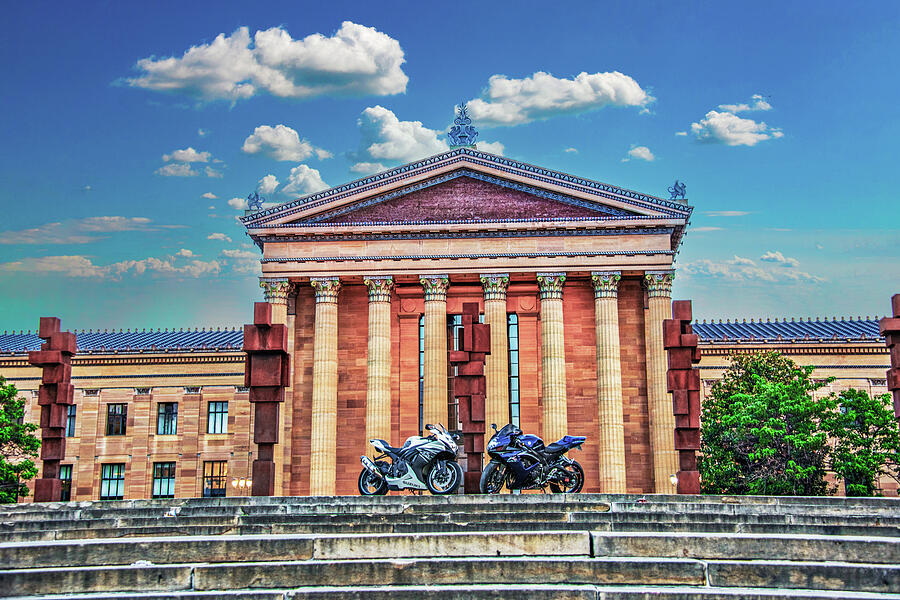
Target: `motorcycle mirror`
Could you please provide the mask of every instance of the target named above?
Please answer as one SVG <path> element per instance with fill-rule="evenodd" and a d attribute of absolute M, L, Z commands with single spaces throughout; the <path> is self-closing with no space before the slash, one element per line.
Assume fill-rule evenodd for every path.
<path fill-rule="evenodd" d="M 425 424 L 425 429 L 429 430 L 433 428 L 433 425 L 431 424 Z"/>
<path fill-rule="evenodd" d="M 492 422 L 491 427 L 494 431 L 497 431 L 497 425 L 494 423 L 493 424 Z"/>

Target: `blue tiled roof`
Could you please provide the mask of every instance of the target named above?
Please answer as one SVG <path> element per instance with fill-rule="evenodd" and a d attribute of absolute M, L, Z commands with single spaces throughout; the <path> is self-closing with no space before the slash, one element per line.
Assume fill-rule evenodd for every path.
<path fill-rule="evenodd" d="M 878 318 L 848 318 L 784 320 L 747 320 L 736 321 L 696 321 L 692 324 L 693 330 L 702 341 L 767 340 L 780 340 L 859 339 L 880 339 Z"/>
<path fill-rule="evenodd" d="M 243 341 L 243 329 L 189 329 L 183 330 L 146 330 L 76 331 L 79 352 L 155 350 L 241 349 Z M 35 332 L 28 331 L 16 332 L 4 332 L 0 333 L 0 352 L 20 353 L 39 349 L 42 341 Z"/>

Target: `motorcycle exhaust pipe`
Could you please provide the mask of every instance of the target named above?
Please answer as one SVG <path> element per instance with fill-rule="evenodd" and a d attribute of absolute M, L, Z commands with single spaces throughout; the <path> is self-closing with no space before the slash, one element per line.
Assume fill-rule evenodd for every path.
<path fill-rule="evenodd" d="M 363 455 L 360 458 L 363 467 L 372 474 L 380 478 L 383 478 L 383 476 L 374 463 L 369 457 Z"/>

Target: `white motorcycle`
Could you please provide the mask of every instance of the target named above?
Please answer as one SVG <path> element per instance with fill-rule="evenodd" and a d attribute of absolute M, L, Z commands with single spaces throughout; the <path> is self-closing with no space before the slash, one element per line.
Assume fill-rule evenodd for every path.
<path fill-rule="evenodd" d="M 366 456 L 360 456 L 363 467 L 359 477 L 358 486 L 361 495 L 384 495 L 389 490 L 398 490 L 407 489 L 426 490 L 436 495 L 446 495 L 455 493 L 463 478 L 463 472 L 456 460 L 458 449 L 458 436 L 451 433 L 442 425 L 427 424 L 425 428 L 433 434 L 428 436 L 410 436 L 401 448 L 391 447 L 385 440 L 373 439 L 369 441 L 380 454 L 373 459 Z"/>

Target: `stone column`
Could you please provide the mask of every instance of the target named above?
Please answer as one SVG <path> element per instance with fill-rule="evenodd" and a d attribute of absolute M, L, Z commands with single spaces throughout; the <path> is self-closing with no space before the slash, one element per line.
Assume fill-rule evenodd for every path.
<path fill-rule="evenodd" d="M 336 277 L 311 278 L 311 284 L 315 289 L 315 311 L 313 377 L 310 455 L 310 495 L 335 495 L 336 464 L 337 360 L 337 300 L 341 281 Z"/>
<path fill-rule="evenodd" d="M 485 323 L 490 326 L 490 353 L 486 358 L 485 368 L 486 384 L 485 418 L 486 432 L 485 444 L 494 432 L 489 429 L 492 422 L 501 427 L 510 422 L 509 405 L 509 355 L 507 325 L 507 289 L 509 282 L 509 274 L 482 274 L 481 279 L 484 292 L 484 305 Z"/>
<path fill-rule="evenodd" d="M 288 329 L 288 359 L 293 364 L 293 341 L 294 335 L 293 318 L 289 317 L 287 309 L 289 295 L 293 292 L 293 285 L 287 278 L 267 277 L 260 277 L 260 287 L 262 288 L 265 301 L 271 305 L 272 311 L 272 324 L 284 324 Z M 279 409 L 278 435 L 279 442 L 274 449 L 273 461 L 275 465 L 275 472 L 274 495 L 283 495 L 285 490 L 284 483 L 284 467 L 285 461 L 290 462 L 290 449 L 291 437 L 286 428 L 291 421 L 291 413 L 293 379 L 291 375 L 288 385 L 285 389 L 285 398 Z"/>
<path fill-rule="evenodd" d="M 645 337 L 648 405 L 649 410 L 651 455 L 653 461 L 654 489 L 656 493 L 676 494 L 676 488 L 670 480 L 670 476 L 678 472 L 678 455 L 674 447 L 675 421 L 671 396 L 667 390 L 667 359 L 663 344 L 663 320 L 671 318 L 671 289 L 674 276 L 674 271 L 649 271 L 645 273 L 644 283 L 648 293 L 648 308 L 645 319 Z"/>
<path fill-rule="evenodd" d="M 617 271 L 607 272 L 593 272 L 592 277 L 595 299 L 595 316 L 597 371 L 597 386 L 600 489 L 601 493 L 626 493 L 625 455 L 619 329 L 617 291 L 621 273 Z"/>
<path fill-rule="evenodd" d="M 420 282 L 424 289 L 424 357 L 423 424 L 442 424 L 453 430 L 456 424 L 448 424 L 448 393 L 447 384 L 448 374 L 447 351 L 447 323 L 446 319 L 447 291 L 449 287 L 449 277 L 445 275 L 424 275 L 420 277 Z"/>
<path fill-rule="evenodd" d="M 537 273 L 539 287 L 540 301 L 542 368 L 543 440 L 548 444 L 557 440 L 567 433 L 567 413 L 566 372 L 562 299 L 563 287 L 566 277 L 565 273 Z"/>
<path fill-rule="evenodd" d="M 287 302 L 288 296 L 291 290 L 291 285 L 288 279 L 284 278 L 274 278 L 260 277 L 260 286 L 263 290 L 265 301 L 272 305 L 272 320 L 273 324 L 286 324 L 287 320 Z"/>
<path fill-rule="evenodd" d="M 385 440 L 390 444 L 391 430 L 391 397 L 390 378 L 391 356 L 391 296 L 393 281 L 391 276 L 365 277 L 364 282 L 368 289 L 369 306 L 368 311 L 367 396 L 366 413 L 366 440 L 376 438 Z M 371 456 L 375 452 L 371 445 L 366 443 L 367 451 Z"/>

